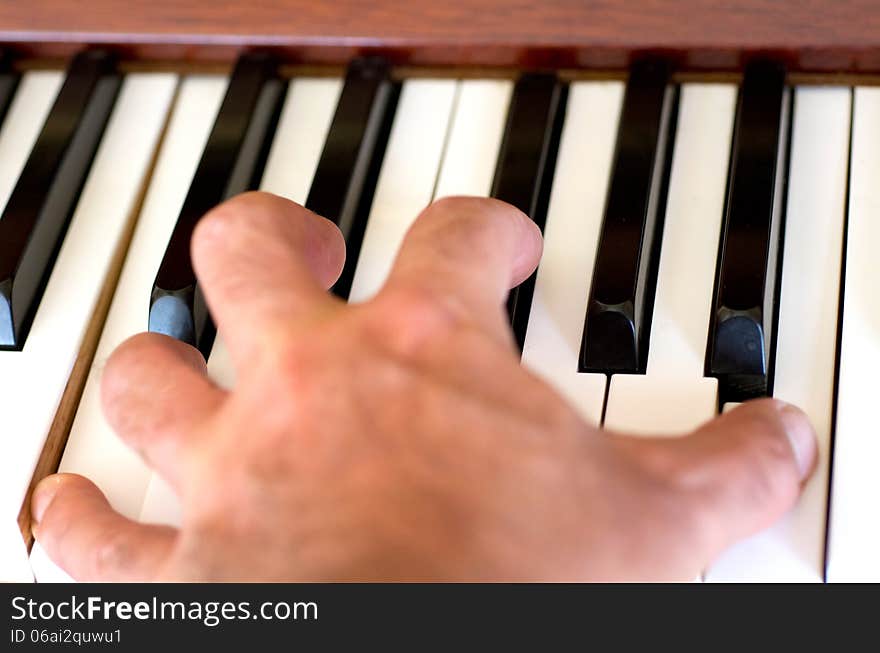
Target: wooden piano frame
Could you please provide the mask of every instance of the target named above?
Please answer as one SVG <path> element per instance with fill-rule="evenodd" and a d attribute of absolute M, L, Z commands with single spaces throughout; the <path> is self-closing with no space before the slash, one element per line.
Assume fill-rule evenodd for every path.
<path fill-rule="evenodd" d="M 16 0 L 0 4 L 0 41 L 21 54 L 41 58 L 62 58 L 87 45 L 111 46 L 128 59 L 151 62 L 230 63 L 241 49 L 257 47 L 273 50 L 293 64 L 341 65 L 358 53 L 380 54 L 396 65 L 423 67 L 536 68 L 624 71 L 634 55 L 655 54 L 669 58 L 680 70 L 699 72 L 737 71 L 751 58 L 767 55 L 785 63 L 790 72 L 862 75 L 880 75 L 880 4 L 875 0 L 549 0 L 255 0 Z"/>

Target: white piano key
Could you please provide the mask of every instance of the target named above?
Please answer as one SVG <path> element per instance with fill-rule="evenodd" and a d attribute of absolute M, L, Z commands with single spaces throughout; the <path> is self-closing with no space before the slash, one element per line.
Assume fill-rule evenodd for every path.
<path fill-rule="evenodd" d="M 0 360 L 4 373 L 0 381 L 5 425 L 16 436 L 0 442 L 0 476 L 3 480 L 3 520 L 15 519 L 42 449 L 114 256 L 123 242 L 144 183 L 174 94 L 178 77 L 170 74 L 131 74 L 124 82 L 58 256 L 23 351 L 0 353 Z"/>
<path fill-rule="evenodd" d="M 679 112 L 650 337 L 647 368 L 644 375 L 614 375 L 611 380 L 604 424 L 606 428 L 644 435 L 668 435 L 685 433 L 713 418 L 717 410 L 717 380 L 703 376 L 717 255 L 725 199 L 728 165 L 737 92 L 735 85 L 719 84 L 684 84 L 681 89 Z"/>
<path fill-rule="evenodd" d="M 24 74 L 0 128 L 0 216 L 9 198 L 53 104 L 64 78 L 64 74 L 59 71 L 32 71 Z"/>
<path fill-rule="evenodd" d="M 604 428 L 634 435 L 655 436 L 685 435 L 715 417 L 717 410 L 717 379 L 702 377 L 683 378 L 679 377 L 617 374 L 612 376 L 609 387 L 609 395 L 603 424 Z"/>
<path fill-rule="evenodd" d="M 260 188 L 264 191 L 271 192 L 301 204 L 305 202 L 335 112 L 343 80 L 335 78 L 294 79 L 290 84 L 285 102 L 273 140 Z M 141 521 L 176 525 L 180 523 L 181 513 L 179 500 L 165 480 L 152 472 L 140 514 Z M 221 387 L 232 388 L 235 382 L 235 371 L 222 335 L 218 333 L 207 363 L 209 376 Z"/>
<path fill-rule="evenodd" d="M 82 473 L 98 483 L 116 509 L 130 517 L 138 517 L 148 476 L 148 470 L 137 455 L 120 441 L 105 420 L 100 405 L 100 381 L 105 363 L 116 347 L 129 337 L 146 330 L 149 292 L 165 247 L 185 197 L 224 93 L 227 80 L 219 76 L 195 76 L 183 80 L 162 147 L 103 331 L 82 399 L 61 464 L 61 470 Z"/>
<path fill-rule="evenodd" d="M 341 78 L 300 78 L 291 81 L 261 181 L 261 190 L 282 196 L 300 204 L 304 204 L 334 115 L 343 84 Z"/>
<path fill-rule="evenodd" d="M 169 237 L 185 197 L 224 93 L 227 80 L 220 76 L 192 76 L 181 83 L 152 177 L 88 377 L 60 466 L 60 471 L 80 473 L 92 479 L 104 492 L 115 509 L 132 518 L 139 517 L 150 475 L 150 471 L 136 453 L 126 447 L 106 422 L 100 405 L 100 382 L 105 363 L 114 349 L 127 338 L 146 329 L 150 290 Z M 127 138 L 134 138 L 141 127 L 133 127 Z M 117 166 L 127 158 L 121 153 Z"/>
<path fill-rule="evenodd" d="M 46 552 L 39 544 L 35 542 L 31 551 L 29 559 L 30 568 L 34 579 L 42 583 L 68 583 L 77 582 L 73 578 L 51 560 Z"/>
<path fill-rule="evenodd" d="M 4 518 L 0 523 L 0 583 L 30 583 L 34 581 L 34 576 L 29 561 L 27 549 L 16 520 Z"/>
<path fill-rule="evenodd" d="M 523 364 L 543 378 L 576 407 L 586 420 L 598 426 L 601 420 L 606 384 L 606 375 L 578 373 L 578 360 L 594 262 L 602 220 L 624 88 L 623 83 L 616 82 L 579 82 L 571 84 L 545 229 L 543 255 L 538 268 L 535 290 L 522 356 Z"/>
<path fill-rule="evenodd" d="M 414 79 L 404 82 L 389 139 L 350 292 L 349 302 L 365 301 L 375 295 L 384 283 L 405 234 L 419 213 L 430 204 L 436 183 L 453 106 L 457 81 L 452 80 Z"/>
<path fill-rule="evenodd" d="M 816 472 L 806 485 L 796 506 L 772 527 L 733 547 L 717 560 L 707 574 L 707 580 L 757 582 L 819 582 L 823 581 L 829 462 L 832 421 L 843 227 L 847 188 L 851 102 L 850 88 L 805 87 L 796 89 L 787 211 L 776 352 L 773 396 L 796 405 L 806 412 L 818 436 L 818 460 Z"/>
<path fill-rule="evenodd" d="M 648 369 L 655 372 L 694 377 L 703 376 L 718 246 L 720 234 L 737 92 L 735 84 L 686 84 L 681 87 L 679 116 L 665 219 L 648 357 Z"/>
<path fill-rule="evenodd" d="M 830 516 L 826 572 L 828 581 L 880 582 L 880 474 L 877 469 L 880 458 L 880 440 L 877 422 L 877 381 L 880 364 L 880 260 L 876 252 L 880 238 L 880 183 L 880 149 L 880 88 L 856 88 L 854 96 L 848 227 L 846 243 L 842 330 L 837 401 L 837 417 L 834 443 Z"/>
<path fill-rule="evenodd" d="M 182 511 L 180 500 L 167 481 L 155 473 L 152 473 L 148 484 L 139 518 L 141 522 L 177 526 L 181 523 Z"/>
<path fill-rule="evenodd" d="M 670 178 L 646 373 L 642 375 L 614 375 L 610 381 L 604 420 L 604 428 L 647 436 L 681 434 L 692 430 L 715 415 L 717 407 L 717 380 L 702 377 L 717 254 L 726 189 L 727 171 L 736 100 L 736 87 L 729 85 L 686 84 L 682 86 L 672 167 Z"/>
<path fill-rule="evenodd" d="M 9 414 L 13 416 L 7 432 L 16 436 L 0 439 L 0 476 L 4 492 L 0 494 L 0 521 L 5 522 L 21 505 L 33 467 L 34 448 L 41 447 L 53 415 L 39 413 L 41 408 L 39 404 L 29 408 L 22 404 L 22 394 L 16 389 L 21 378 L 31 378 L 21 352 L 15 351 L 0 352 L 0 411 L 6 421 Z M 64 79 L 64 74 L 59 71 L 36 71 L 23 74 L 0 130 L 0 215 L 12 192 Z M 20 534 L 8 539 L 5 535 L 0 540 L 0 556 L 15 561 Z M 51 383 L 47 392 L 39 392 L 41 399 L 57 401 L 60 397 L 52 397 Z M 16 567 L 10 563 L 0 571 L 0 582 L 7 577 L 7 570 Z M 65 375 L 64 362 L 55 368 Z M 19 422 L 28 417 L 31 423 L 24 425 Z"/>
<path fill-rule="evenodd" d="M 435 198 L 456 195 L 489 196 L 514 84 L 508 80 L 464 80 L 459 83 L 458 94 L 449 131 L 449 136 L 434 194 Z"/>

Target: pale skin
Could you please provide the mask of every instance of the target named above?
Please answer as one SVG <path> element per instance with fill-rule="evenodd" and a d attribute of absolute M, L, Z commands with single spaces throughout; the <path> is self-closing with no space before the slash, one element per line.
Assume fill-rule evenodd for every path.
<path fill-rule="evenodd" d="M 386 284 L 372 301 L 349 306 L 326 293 L 344 264 L 344 244 L 336 226 L 289 201 L 254 192 L 224 203 L 201 220 L 193 239 L 192 261 L 235 366 L 238 380 L 234 391 L 221 390 L 207 378 L 204 362 L 195 349 L 159 334 L 139 334 L 118 347 L 104 370 L 102 394 L 106 416 L 118 435 L 172 486 L 181 499 L 183 517 L 180 529 L 134 522 L 115 512 L 99 489 L 83 476 L 59 473 L 40 482 L 31 504 L 36 539 L 62 568 L 81 580 L 691 580 L 729 545 L 771 524 L 792 506 L 816 463 L 815 435 L 800 410 L 772 399 L 751 402 L 680 437 L 648 438 L 597 430 L 545 382 L 523 368 L 504 317 L 505 294 L 535 269 L 541 252 L 540 231 L 521 213 L 498 200 L 445 198 L 423 211 L 408 234 Z"/>

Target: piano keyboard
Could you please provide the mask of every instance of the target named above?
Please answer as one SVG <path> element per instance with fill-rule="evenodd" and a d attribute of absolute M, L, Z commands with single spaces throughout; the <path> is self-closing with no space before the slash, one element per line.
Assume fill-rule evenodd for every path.
<path fill-rule="evenodd" d="M 880 477 L 873 468 L 880 452 L 871 410 L 873 372 L 880 367 L 880 264 L 872 253 L 880 238 L 880 184 L 880 88 L 787 84 L 783 70 L 765 62 L 748 66 L 740 83 L 677 82 L 662 61 L 637 62 L 626 81 L 563 81 L 551 74 L 524 74 L 514 80 L 395 78 L 380 60 L 355 60 L 344 77 L 280 77 L 276 62 L 259 55 L 243 55 L 230 74 L 120 73 L 108 56 L 93 52 L 73 60 L 67 71 L 0 72 L 0 410 L 6 435 L 0 441 L 0 579 L 68 580 L 36 543 L 28 556 L 15 522 L 68 382 L 105 292 L 113 293 L 61 458 L 60 471 L 82 473 L 97 482 L 115 508 L 131 518 L 176 524 L 180 509 L 170 489 L 116 438 L 100 412 L 99 385 L 106 358 L 124 339 L 147 328 L 185 340 L 202 350 L 214 381 L 234 387 L 235 372 L 205 306 L 189 260 L 188 239 L 199 216 L 226 197 L 255 188 L 286 196 L 336 221 L 346 239 L 349 260 L 333 292 L 352 302 L 366 301 L 380 289 L 404 234 L 417 214 L 435 198 L 458 194 L 496 196 L 526 211 L 545 231 L 545 250 L 536 274 L 512 292 L 507 308 L 525 365 L 553 385 L 591 424 L 651 436 L 686 432 L 738 402 L 769 394 L 803 407 L 819 436 L 819 465 L 798 504 L 778 523 L 726 552 L 704 572 L 705 581 L 880 581 Z M 124 255 L 117 282 L 114 260 Z"/>

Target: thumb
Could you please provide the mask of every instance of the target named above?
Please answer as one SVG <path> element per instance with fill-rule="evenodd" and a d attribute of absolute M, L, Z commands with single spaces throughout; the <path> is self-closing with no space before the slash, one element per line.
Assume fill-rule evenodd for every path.
<path fill-rule="evenodd" d="M 706 565 L 732 544 L 770 526 L 792 507 L 799 495 L 803 484 L 813 472 L 818 454 L 815 434 L 807 417 L 798 408 L 777 400 L 763 399 L 749 402 L 713 420 L 686 437 L 668 439 L 624 438 L 626 448 L 645 465 L 671 482 L 675 503 L 688 514 L 687 522 L 693 529 L 688 546 L 693 547 L 688 557 Z"/>

